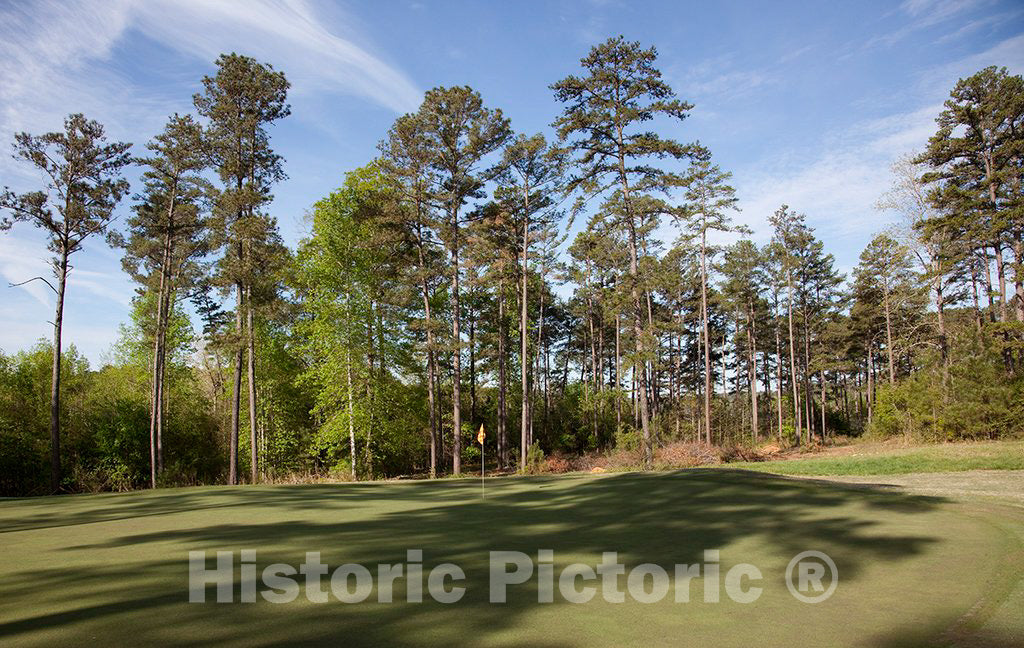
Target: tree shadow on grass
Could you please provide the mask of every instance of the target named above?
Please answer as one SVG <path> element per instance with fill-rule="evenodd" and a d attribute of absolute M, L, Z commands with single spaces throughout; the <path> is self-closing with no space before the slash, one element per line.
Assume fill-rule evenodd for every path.
<path fill-rule="evenodd" d="M 302 484 L 285 486 L 257 486 L 173 488 L 120 493 L 84 494 L 27 498 L 9 498 L 0 500 L 0 533 L 63 527 L 233 507 L 241 505 L 284 505 L 301 509 L 373 500 L 384 496 L 378 489 L 383 488 L 395 489 L 385 497 L 427 502 L 452 501 L 464 496 L 466 480 L 443 480 L 428 482 L 375 482 L 328 484 Z M 416 487 L 428 483 L 430 490 Z M 283 488 L 291 492 L 282 494 Z"/>
<path fill-rule="evenodd" d="M 877 516 L 914 515 L 934 510 L 944 499 L 877 493 L 750 472 L 709 469 L 670 473 L 571 478 L 500 479 L 489 483 L 486 498 L 481 498 L 478 481 L 456 481 L 182 490 L 95 504 L 80 511 L 67 510 L 46 519 L 41 512 L 24 518 L 22 529 L 47 529 L 68 534 L 68 566 L 17 572 L 4 579 L 5 591 L 17 594 L 0 604 L 0 638 L 28 641 L 43 640 L 48 629 L 61 628 L 63 636 L 129 637 L 139 645 L 202 641 L 254 645 L 342 643 L 346 645 L 429 645 L 476 642 L 476 638 L 513 631 L 537 604 L 535 579 L 518 587 L 504 606 L 487 604 L 488 551 L 516 549 L 535 558 L 539 549 L 553 549 L 557 562 L 584 559 L 595 565 L 603 551 L 616 551 L 626 567 L 648 562 L 665 566 L 702 563 L 706 549 L 721 549 L 723 573 L 730 564 L 749 561 L 745 555 L 729 555 L 729 546 L 748 539 L 757 540 L 771 559 L 785 561 L 807 548 L 825 551 L 836 563 L 843 579 L 855 579 L 871 560 L 898 561 L 922 553 L 935 539 L 929 536 L 880 532 Z M 187 550 L 237 551 L 256 549 L 258 570 L 271 563 L 301 564 L 306 551 L 320 551 L 331 568 L 350 561 L 372 567 L 381 563 L 405 563 L 407 549 L 423 549 L 424 568 L 452 561 L 467 571 L 466 596 L 456 605 L 405 603 L 403 588 L 396 590 L 396 603 L 328 604 L 188 604 Z M 108 521 L 199 512 L 229 507 L 252 512 L 251 523 L 210 523 L 209 516 L 182 519 L 180 529 L 125 534 L 90 543 L 74 542 L 74 532 L 59 527 Z M 112 549 L 132 556 L 122 564 L 87 563 L 90 552 L 107 557 Z M 554 638 L 536 646 L 582 645 L 580 641 Z M 643 644 L 642 626 L 633 636 Z"/>

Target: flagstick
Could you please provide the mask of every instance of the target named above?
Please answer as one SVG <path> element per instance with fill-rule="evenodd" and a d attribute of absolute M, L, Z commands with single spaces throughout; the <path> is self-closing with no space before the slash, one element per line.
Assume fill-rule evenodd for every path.
<path fill-rule="evenodd" d="M 485 447 L 483 443 L 481 443 L 481 457 L 482 461 L 481 466 L 481 490 L 482 498 L 485 498 L 484 482 L 485 470 Z"/>

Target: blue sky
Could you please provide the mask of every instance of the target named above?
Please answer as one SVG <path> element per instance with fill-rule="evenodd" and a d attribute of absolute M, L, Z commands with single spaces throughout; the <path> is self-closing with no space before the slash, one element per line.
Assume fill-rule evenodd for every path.
<path fill-rule="evenodd" d="M 372 159 L 377 142 L 397 115 L 416 109 L 423 92 L 436 85 L 468 84 L 481 92 L 486 104 L 503 109 L 518 132 L 546 132 L 559 109 L 547 85 L 578 70 L 578 61 L 592 45 L 618 33 L 658 48 L 660 68 L 680 96 L 696 105 L 691 117 L 668 133 L 684 142 L 699 139 L 734 177 L 742 212 L 735 217 L 753 228 L 758 241 L 768 239 L 767 216 L 783 202 L 804 213 L 844 271 L 854 266 L 865 243 L 895 217 L 873 207 L 890 183 L 889 164 L 924 145 L 943 101 L 956 80 L 992 63 L 1024 73 L 1024 4 L 994 0 L 907 0 L 903 2 L 619 2 L 615 0 L 510 2 L 401 0 L 370 2 L 108 0 L 94 3 L 12 1 L 0 5 L 0 184 L 24 191 L 39 186 L 40 178 L 9 157 L 14 132 L 57 130 L 64 115 L 78 111 L 105 124 L 111 137 L 134 142 L 139 153 L 171 113 L 190 111 L 192 95 L 220 52 L 237 51 L 273 64 L 292 80 L 292 116 L 272 129 L 273 146 L 286 158 L 289 180 L 277 187 L 272 208 L 286 241 L 293 246 L 305 234 L 304 215 L 313 202 L 340 184 L 343 173 Z M 65 311 L 64 340 L 77 346 L 96 365 L 102 362 L 127 314 L 134 287 L 121 270 L 120 255 L 97 238 L 74 258 Z M 40 282 L 13 289 L 5 285 L 49 272 L 43 236 L 25 223 L 0 236 L 0 350 L 14 352 L 50 335 L 53 298 Z"/>

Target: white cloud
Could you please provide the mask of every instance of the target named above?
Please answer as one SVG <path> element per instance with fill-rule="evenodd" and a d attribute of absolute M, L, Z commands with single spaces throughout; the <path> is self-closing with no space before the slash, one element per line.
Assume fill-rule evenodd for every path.
<path fill-rule="evenodd" d="M 905 0 L 900 6 L 901 11 L 912 17 L 934 23 L 951 17 L 975 6 L 987 3 L 987 0 Z"/>
<path fill-rule="evenodd" d="M 15 224 L 15 231 L 0 236 L 0 275 L 9 284 L 23 284 L 15 287 L 31 296 L 44 312 L 51 310 L 55 305 L 53 290 L 40 280 L 23 283 L 35 277 L 42 277 L 55 286 L 51 262 L 52 254 L 47 251 L 43 236 L 30 230 L 31 224 Z M 68 290 L 83 291 L 93 298 L 99 297 L 127 310 L 133 293 L 129 279 L 120 269 L 120 262 L 111 255 L 103 253 L 103 239 L 94 237 L 86 242 L 86 248 L 71 257 L 72 268 L 68 278 Z M 11 288 L 3 285 L 4 291 Z"/>
<path fill-rule="evenodd" d="M 141 144 L 155 133 L 169 113 L 191 109 L 191 97 L 187 93 L 168 95 L 166 91 L 147 89 L 130 82 L 106 65 L 116 45 L 131 33 L 137 33 L 210 66 L 220 53 L 234 50 L 270 62 L 287 73 L 296 94 L 329 93 L 356 95 L 399 113 L 414 109 L 423 96 L 407 76 L 349 38 L 340 37 L 321 23 L 305 0 L 254 0 L 242 3 L 213 0 L 111 0 L 100 3 L 83 4 L 51 1 L 5 6 L 0 12 L 0 141 L 5 147 L 16 131 L 38 132 L 57 129 L 68 112 L 81 112 L 104 123 L 111 135 Z M 3 177 L 24 178 L 24 170 L 8 163 L 6 154 L 0 162 Z"/>
<path fill-rule="evenodd" d="M 954 42 L 972 33 L 984 30 L 988 31 L 1019 15 L 1021 11 L 1011 11 L 987 16 L 974 20 L 968 22 L 959 27 L 954 31 L 942 36 L 935 40 L 936 44 L 945 44 Z"/>
<path fill-rule="evenodd" d="M 215 58 L 223 52 L 237 51 L 271 63 L 288 75 L 295 101 L 353 96 L 399 113 L 415 109 L 423 95 L 405 74 L 359 42 L 350 17 L 332 14 L 329 26 L 305 0 L 248 0 L 239 3 L 220 0 L 105 0 L 91 3 L 42 0 L 30 3 L 0 3 L 0 184 L 21 191 L 38 188 L 42 180 L 29 165 L 11 160 L 10 147 L 15 132 L 40 133 L 59 129 L 66 114 L 79 111 L 105 125 L 109 139 L 134 142 L 136 151 L 161 128 L 169 113 L 191 111 L 191 86 L 198 83 L 201 72 L 183 82 L 180 76 L 167 79 L 155 64 L 145 86 L 135 82 L 122 71 L 119 48 L 131 38 L 141 37 L 197 62 L 197 69 L 212 71 Z M 99 238 L 72 259 L 76 267 L 69 280 L 65 336 L 94 360 L 116 339 L 118 323 L 126 318 L 133 287 L 120 268 L 119 255 L 105 250 Z M 30 346 L 40 337 L 48 337 L 53 305 L 52 291 L 36 280 L 18 288 L 1 287 L 0 345 L 6 352 Z M 34 276 L 52 276 L 44 236 L 25 223 L 0 236 L 0 277 L 14 284 Z M 304 110 L 296 116 L 318 127 L 317 119 L 327 120 L 322 111 Z"/>
<path fill-rule="evenodd" d="M 900 28 L 873 38 L 865 43 L 864 49 L 870 49 L 876 46 L 890 46 L 900 41 L 914 33 L 934 26 L 973 10 L 982 5 L 988 4 L 991 0 L 905 0 L 900 6 L 900 11 L 911 20 Z"/>
<path fill-rule="evenodd" d="M 133 27 L 167 46 L 211 62 L 223 51 L 231 49 L 270 61 L 287 73 L 297 92 L 327 91 L 363 96 L 398 113 L 415 109 L 423 95 L 404 74 L 350 39 L 343 38 L 328 30 L 317 18 L 311 6 L 304 0 L 290 0 L 237 3 L 224 0 L 184 0 L 175 2 L 150 0 L 133 4 Z"/>
<path fill-rule="evenodd" d="M 891 215 L 874 208 L 878 197 L 892 185 L 890 166 L 899 156 L 920 151 L 936 128 L 934 120 L 942 109 L 942 102 L 957 80 L 989 65 L 1004 65 L 1016 73 L 1024 69 L 1024 35 L 1001 41 L 988 50 L 921 72 L 906 92 L 917 99 L 919 107 L 913 110 L 896 112 L 885 117 L 861 121 L 839 133 L 831 133 L 822 138 L 821 152 L 787 151 L 737 172 L 735 180 L 742 211 L 737 220 L 754 227 L 756 239 L 763 241 L 771 236 L 766 220 L 783 202 L 808 216 L 808 220 L 841 262 L 855 260 L 866 240 L 889 223 Z"/>
<path fill-rule="evenodd" d="M 943 96 L 947 95 L 956 80 L 970 75 L 985 67 L 994 65 L 1007 68 L 1013 74 L 1024 74 L 1024 33 L 1001 41 L 989 49 L 931 69 L 922 75 L 919 84 L 920 88 L 944 87 Z"/>
<path fill-rule="evenodd" d="M 728 102 L 766 85 L 774 83 L 779 79 L 777 73 L 764 69 L 737 69 L 733 55 L 723 55 L 704 60 L 688 67 L 677 74 L 673 74 L 672 85 L 678 87 L 680 95 L 703 107 L 705 103 L 713 105 Z M 793 53 L 794 59 L 808 48 Z"/>
<path fill-rule="evenodd" d="M 792 164 L 784 160 L 769 161 L 760 173 L 743 175 L 736 183 L 743 211 L 739 220 L 754 228 L 757 240 L 765 241 L 771 236 L 767 218 L 783 204 L 808 215 L 810 223 L 831 246 L 841 247 L 841 239 L 877 229 L 884 223 L 883 217 L 874 211 L 873 204 L 889 184 L 888 164 L 885 156 L 870 153 L 870 144 L 867 149 L 855 148 L 827 152 L 804 164 Z"/>
<path fill-rule="evenodd" d="M 43 277 L 52 284 L 52 271 L 46 257 L 35 251 L 40 246 L 36 241 L 28 242 L 10 233 L 0 235 L 0 274 L 9 284 L 23 284 L 17 287 L 28 294 L 44 309 L 51 309 L 54 302 L 53 291 L 40 281 L 28 281 L 34 277 Z M 9 286 L 1 286 L 0 290 L 11 290 Z"/>

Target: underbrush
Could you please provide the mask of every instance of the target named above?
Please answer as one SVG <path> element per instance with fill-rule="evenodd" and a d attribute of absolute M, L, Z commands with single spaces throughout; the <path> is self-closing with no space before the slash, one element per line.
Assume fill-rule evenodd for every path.
<path fill-rule="evenodd" d="M 774 443 L 765 443 L 754 446 L 733 444 L 722 446 L 678 441 L 664 444 L 654 449 L 652 468 L 659 471 L 717 465 L 734 462 L 760 462 L 782 457 L 791 450 L 782 448 Z M 589 472 L 594 473 L 642 470 L 644 466 L 642 449 L 633 447 L 620 447 L 607 452 L 583 454 L 578 456 L 556 455 L 546 458 L 540 472 L 552 474 L 575 472 Z M 813 448 L 805 447 L 801 450 L 808 453 Z"/>

